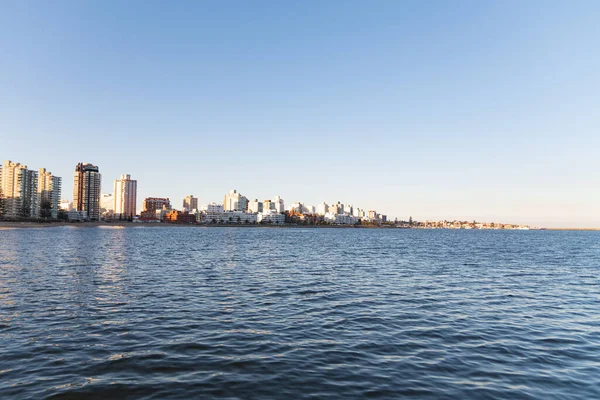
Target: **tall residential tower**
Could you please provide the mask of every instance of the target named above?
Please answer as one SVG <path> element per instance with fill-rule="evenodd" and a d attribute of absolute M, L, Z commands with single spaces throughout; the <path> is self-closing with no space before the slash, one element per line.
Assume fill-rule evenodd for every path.
<path fill-rule="evenodd" d="M 61 198 L 61 187 L 62 179 L 53 175 L 44 168 L 40 168 L 38 175 L 38 188 L 39 210 L 39 216 L 43 218 L 50 218 L 57 219 Z"/>
<path fill-rule="evenodd" d="M 79 163 L 76 167 L 74 175 L 74 183 L 73 202 L 75 210 L 86 212 L 87 216 L 90 220 L 99 220 L 100 214 L 101 176 L 98 167 L 88 163 Z"/>
<path fill-rule="evenodd" d="M 248 199 L 242 195 L 234 189 L 225 195 L 223 205 L 225 211 L 240 211 L 247 212 Z"/>
<path fill-rule="evenodd" d="M 114 217 L 119 218 L 128 219 L 133 218 L 136 214 L 137 190 L 137 180 L 131 180 L 131 176 L 128 174 L 123 174 L 120 179 L 114 181 Z"/>
<path fill-rule="evenodd" d="M 3 197 L 3 217 L 11 218 L 30 217 L 38 217 L 38 199 L 37 192 L 38 176 L 36 171 L 27 169 L 27 166 L 19 163 L 6 160 L 0 170 L 0 191 Z"/>
<path fill-rule="evenodd" d="M 198 198 L 196 198 L 192 195 L 188 195 L 190 196 L 185 197 L 183 201 L 183 207 L 184 211 L 188 211 L 197 210 L 198 208 Z"/>

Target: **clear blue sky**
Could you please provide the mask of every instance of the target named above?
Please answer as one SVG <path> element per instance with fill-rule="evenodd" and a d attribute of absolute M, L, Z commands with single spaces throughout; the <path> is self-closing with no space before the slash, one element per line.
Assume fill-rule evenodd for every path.
<path fill-rule="evenodd" d="M 286 202 L 301 201 L 309 203 L 340 201 L 406 219 L 471 219 L 559 226 L 600 227 L 600 2 L 596 1 L 240 1 L 214 2 L 192 1 L 16 1 L 0 1 L 0 158 L 23 162 L 31 168 L 45 167 L 63 178 L 63 198 L 72 198 L 72 174 L 77 161 L 97 163 L 103 175 L 103 192 L 112 192 L 112 181 L 125 172 L 138 179 L 138 197 L 167 196 L 179 207 L 184 195 L 194 194 L 204 203 L 222 200 L 224 193 L 234 187 L 250 198 L 266 199 L 280 194 Z"/>

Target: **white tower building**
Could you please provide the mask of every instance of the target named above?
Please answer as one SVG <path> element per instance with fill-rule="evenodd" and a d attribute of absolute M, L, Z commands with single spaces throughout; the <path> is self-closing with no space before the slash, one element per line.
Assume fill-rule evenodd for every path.
<path fill-rule="evenodd" d="M 114 214 L 115 218 L 121 218 L 126 219 L 133 218 L 136 214 L 137 190 L 137 180 L 132 180 L 130 174 L 123 174 L 120 179 L 114 181 Z"/>

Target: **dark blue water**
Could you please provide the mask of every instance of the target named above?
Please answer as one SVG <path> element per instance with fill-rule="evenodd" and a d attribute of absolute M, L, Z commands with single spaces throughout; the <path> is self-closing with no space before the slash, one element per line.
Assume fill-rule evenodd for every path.
<path fill-rule="evenodd" d="M 117 397 L 166 398 L 214 397 L 225 398 L 350 398 L 415 396 L 425 398 L 530 398 L 549 399 L 600 398 L 600 233 L 591 232 L 213 228 L 160 227 L 100 228 L 58 228 L 0 230 L 0 398 L 113 398 Z"/>

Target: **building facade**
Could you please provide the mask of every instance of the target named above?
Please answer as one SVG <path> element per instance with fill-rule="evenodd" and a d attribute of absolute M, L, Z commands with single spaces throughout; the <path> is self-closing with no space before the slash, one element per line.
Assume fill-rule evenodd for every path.
<path fill-rule="evenodd" d="M 104 212 L 111 212 L 111 214 L 114 210 L 114 198 L 112 193 L 103 193 L 101 196 L 101 210 Z"/>
<path fill-rule="evenodd" d="M 319 215 L 323 216 L 327 213 L 329 212 L 329 207 L 327 203 L 323 202 L 316 207 L 316 214 Z"/>
<path fill-rule="evenodd" d="M 255 224 L 257 221 L 257 214 L 250 214 L 243 211 L 226 211 L 221 214 L 218 222 L 224 224 Z"/>
<path fill-rule="evenodd" d="M 278 213 L 284 213 L 285 211 L 284 203 L 283 199 L 279 196 L 275 196 L 273 200 L 274 208 Z"/>
<path fill-rule="evenodd" d="M 253 213 L 262 213 L 263 211 L 263 203 L 258 201 L 257 199 L 253 199 L 255 200 L 249 202 L 248 205 L 248 212 Z"/>
<path fill-rule="evenodd" d="M 186 211 L 172 210 L 166 213 L 162 219 L 162 221 L 168 223 L 172 223 L 187 224 L 196 222 L 196 218 L 195 214 L 191 214 Z"/>
<path fill-rule="evenodd" d="M 188 195 L 190 196 L 185 197 L 183 201 L 183 210 L 186 211 L 198 210 L 198 198 L 196 198 L 192 195 Z"/>
<path fill-rule="evenodd" d="M 353 225 L 357 223 L 359 219 L 355 217 L 347 214 L 327 213 L 326 213 L 324 217 L 324 219 L 326 222 L 338 225 Z"/>
<path fill-rule="evenodd" d="M 263 203 L 263 211 L 268 210 L 274 210 L 275 208 L 275 207 L 274 203 L 270 200 L 265 200 L 261 203 Z"/>
<path fill-rule="evenodd" d="M 149 197 L 144 199 L 143 204 L 143 211 L 148 211 L 153 213 L 158 210 L 166 209 L 171 210 L 171 204 L 169 198 L 161 198 Z"/>
<path fill-rule="evenodd" d="M 274 210 L 264 210 L 263 213 L 259 213 L 257 216 L 257 222 L 263 224 L 270 224 L 283 225 L 285 222 L 285 214 L 279 213 Z"/>
<path fill-rule="evenodd" d="M 137 180 L 132 180 L 130 174 L 123 174 L 120 179 L 114 181 L 114 196 L 113 194 L 114 201 L 114 218 L 123 219 L 131 219 L 136 215 L 137 193 Z"/>
<path fill-rule="evenodd" d="M 61 196 L 61 189 L 62 179 L 53 175 L 44 168 L 40 168 L 38 174 L 38 189 L 39 211 L 39 216 L 47 218 L 57 219 L 60 206 Z"/>
<path fill-rule="evenodd" d="M 73 204 L 68 199 L 64 199 L 60 201 L 59 209 L 65 211 L 72 211 L 73 209 Z"/>
<path fill-rule="evenodd" d="M 29 170 L 26 165 L 6 160 L 0 170 L 0 190 L 3 198 L 2 205 L 2 216 L 5 218 L 25 218 L 38 216 L 38 175 L 36 171 Z"/>
<path fill-rule="evenodd" d="M 100 217 L 101 176 L 98 167 L 89 163 L 79 163 L 76 167 L 74 175 L 74 183 L 73 200 L 75 211 L 85 211 L 87 216 L 90 220 L 97 221 Z"/>
<path fill-rule="evenodd" d="M 223 205 L 212 203 L 202 207 L 202 222 L 209 223 L 218 223 L 224 211 Z"/>
<path fill-rule="evenodd" d="M 344 213 L 350 215 L 354 215 L 354 209 L 352 205 L 348 204 L 344 206 Z"/>
<path fill-rule="evenodd" d="M 244 196 L 239 193 L 234 189 L 225 195 L 224 200 L 223 206 L 225 211 L 246 211 L 248 204 L 248 199 Z"/>

